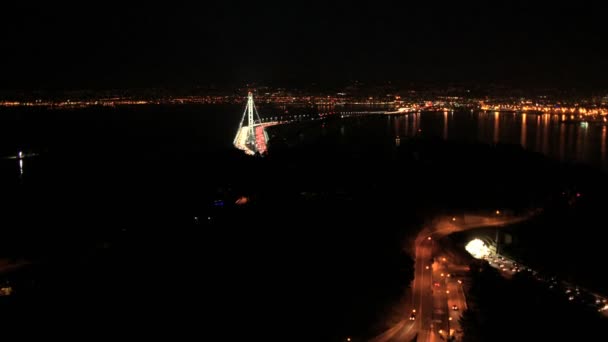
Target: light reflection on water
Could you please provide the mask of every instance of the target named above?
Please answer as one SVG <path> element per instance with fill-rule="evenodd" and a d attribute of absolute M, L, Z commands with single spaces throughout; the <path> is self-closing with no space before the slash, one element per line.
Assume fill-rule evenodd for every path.
<path fill-rule="evenodd" d="M 475 141 L 492 144 L 497 143 L 518 144 L 531 151 L 538 152 L 562 161 L 579 161 L 606 166 L 606 148 L 607 130 L 605 126 L 597 125 L 588 125 L 577 123 L 563 123 L 560 115 L 486 112 L 430 112 L 416 113 L 400 116 L 391 116 L 389 120 L 393 125 L 394 139 L 421 135 L 427 137 L 437 137 L 449 140 L 456 140 Z"/>
<path fill-rule="evenodd" d="M 520 145 L 525 148 L 526 148 L 527 134 L 527 114 L 522 114 L 521 118 L 521 122 L 520 127 L 521 125 L 520 136 Z"/>
<path fill-rule="evenodd" d="M 443 113 L 443 139 L 448 139 L 448 113 L 449 112 L 445 111 Z"/>

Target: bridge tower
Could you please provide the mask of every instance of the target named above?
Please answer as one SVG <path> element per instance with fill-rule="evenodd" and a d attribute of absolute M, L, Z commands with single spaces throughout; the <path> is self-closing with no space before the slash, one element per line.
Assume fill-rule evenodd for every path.
<path fill-rule="evenodd" d="M 268 137 L 264 128 L 270 124 L 266 123 L 263 123 L 255 106 L 252 92 L 248 92 L 247 103 L 242 117 L 233 143 L 236 148 L 241 150 L 250 155 L 258 153 L 262 154 L 266 152 Z M 245 117 L 247 117 L 247 121 L 245 124 Z"/>
<path fill-rule="evenodd" d="M 253 95 L 251 91 L 249 91 L 248 94 L 247 106 L 248 124 L 248 140 L 247 138 L 248 143 L 254 144 L 255 146 L 255 132 L 254 127 L 255 123 L 254 118 L 254 108 Z"/>

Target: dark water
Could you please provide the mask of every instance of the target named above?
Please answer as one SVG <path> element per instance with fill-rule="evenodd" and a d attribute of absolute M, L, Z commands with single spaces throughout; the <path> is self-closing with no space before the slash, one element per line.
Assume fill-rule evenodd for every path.
<path fill-rule="evenodd" d="M 605 166 L 606 158 L 606 126 L 600 126 L 560 123 L 565 118 L 560 115 L 486 112 L 427 112 L 419 114 L 413 114 L 387 119 L 389 127 L 386 134 L 392 134 L 396 137 L 412 136 L 417 134 L 440 137 L 446 139 L 474 141 L 486 143 L 498 143 L 517 144 L 531 151 L 538 152 L 560 161 L 579 162 Z"/>
<path fill-rule="evenodd" d="M 458 111 L 412 113 L 407 115 L 373 116 L 358 117 L 347 113 L 357 112 L 391 110 L 387 107 L 362 106 L 330 106 L 314 108 L 260 107 L 266 117 L 289 116 L 306 113 L 327 113 L 344 114 L 344 129 L 339 133 L 345 136 L 353 129 L 359 134 L 368 135 L 373 139 L 392 139 L 395 144 L 399 144 L 398 139 L 412 136 L 435 137 L 443 139 L 494 144 L 498 143 L 519 145 L 530 151 L 541 153 L 551 158 L 564 162 L 579 162 L 605 168 L 607 160 L 607 152 L 606 148 L 607 132 L 606 126 L 575 123 L 564 123 L 559 121 L 570 119 L 568 116 L 553 114 L 539 114 L 475 111 L 466 110 Z M 383 119 L 386 124 L 379 132 L 378 117 Z M 358 126 L 352 126 L 353 120 Z M 318 133 L 314 132 L 307 132 L 314 135 Z"/>
<path fill-rule="evenodd" d="M 71 111 L 11 110 L 2 113 L 0 132 L 0 151 L 5 155 L 13 155 L 19 150 L 43 151 L 51 147 L 67 152 L 84 150 L 107 153 L 128 154 L 148 153 L 151 148 L 161 147 L 176 146 L 170 153 L 180 153 L 179 146 L 209 152 L 230 149 L 234 135 L 242 114 L 242 108 L 237 105 L 220 106 L 142 107 L 114 109 L 88 109 Z M 385 117 L 386 127 L 380 132 L 370 130 L 363 133 L 372 136 L 382 135 L 392 139 L 415 136 L 437 137 L 450 140 L 463 140 L 487 143 L 499 143 L 518 144 L 531 151 L 538 152 L 561 161 L 575 161 L 604 166 L 607 158 L 606 143 L 606 126 L 561 123 L 563 115 L 467 111 L 427 112 Z M 282 118 L 290 119 L 305 114 L 310 115 L 305 119 L 316 117 L 317 113 L 384 110 L 388 108 L 363 106 L 339 107 L 335 106 L 317 107 L 299 107 L 264 105 L 258 106 L 263 118 Z M 347 130 L 350 116 L 344 119 Z M 369 117 L 370 122 L 379 119 L 375 117 Z"/>
<path fill-rule="evenodd" d="M 493 144 L 497 143 L 519 145 L 529 151 L 541 153 L 555 160 L 571 163 L 583 163 L 605 169 L 608 165 L 606 148 L 607 132 L 606 126 L 575 123 L 564 123 L 559 121 L 569 119 L 563 115 L 473 111 L 456 111 L 412 113 L 405 115 L 387 115 L 361 116 L 349 114 L 355 112 L 388 110 L 388 108 L 364 106 L 318 108 L 320 112 L 344 113 L 343 127 L 338 133 L 348 140 L 349 134 L 366 136 L 379 142 L 386 142 L 390 139 L 397 146 L 400 139 L 414 136 L 433 137 L 449 140 L 475 142 Z M 306 132 L 313 137 L 302 136 L 300 140 L 314 140 L 315 136 L 325 134 L 321 131 L 313 130 Z M 300 131 L 292 129 L 292 133 Z M 384 122 L 384 127 L 378 122 Z"/>
<path fill-rule="evenodd" d="M 137 107 L 114 109 L 89 109 L 69 111 L 27 110 L 2 110 L 0 121 L 0 155 L 5 157 L 14 156 L 20 151 L 70 159 L 74 165 L 62 165 L 76 177 L 79 173 L 78 161 L 108 158 L 112 160 L 137 160 L 141 158 L 153 159 L 162 156 L 186 161 L 199 154 L 214 156 L 232 151 L 232 143 L 243 109 L 237 105 L 214 106 Z M 425 112 L 399 116 L 345 117 L 339 133 L 347 141 L 349 136 L 368 137 L 374 140 L 399 144 L 399 139 L 413 136 L 436 137 L 451 140 L 462 140 L 489 143 L 504 143 L 521 145 L 528 150 L 541 153 L 560 161 L 581 162 L 602 167 L 606 165 L 606 126 L 601 126 L 560 123 L 561 115 L 457 111 L 453 112 Z M 362 106 L 354 107 L 294 107 L 259 104 L 259 109 L 264 118 L 281 117 L 289 119 L 305 114 L 309 115 L 304 121 L 314 117 L 319 113 L 376 110 L 385 109 Z M 36 158 L 25 159 L 21 178 L 18 162 L 6 160 L 0 164 L 0 182 L 15 183 L 33 176 Z M 318 121 L 304 131 L 294 123 L 283 129 L 298 135 L 281 137 L 303 141 L 314 141 L 314 136 L 324 134 L 322 121 Z"/>

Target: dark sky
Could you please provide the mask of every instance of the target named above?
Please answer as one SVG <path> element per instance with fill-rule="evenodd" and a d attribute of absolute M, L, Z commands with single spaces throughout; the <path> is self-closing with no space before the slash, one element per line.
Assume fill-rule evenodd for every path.
<path fill-rule="evenodd" d="M 11 5 L 0 11 L 1 66 L 0 87 L 6 89 L 21 88 L 30 89 L 49 88 L 171 86 L 217 83 L 271 82 L 279 84 L 338 83 L 354 80 L 511 82 L 517 84 L 591 84 L 605 87 L 608 74 L 608 26 L 602 17 L 604 10 L 592 6 L 574 5 L 534 6 L 509 2 L 502 5 L 467 5 L 463 3 L 412 5 L 407 2 L 368 1 L 361 5 L 345 2 L 336 4 L 286 1 L 279 5 L 252 1 L 246 5 L 240 2 L 222 1 L 220 3 L 203 2 L 187 6 L 167 2 L 163 5 L 129 6 L 106 3 L 73 5 Z"/>

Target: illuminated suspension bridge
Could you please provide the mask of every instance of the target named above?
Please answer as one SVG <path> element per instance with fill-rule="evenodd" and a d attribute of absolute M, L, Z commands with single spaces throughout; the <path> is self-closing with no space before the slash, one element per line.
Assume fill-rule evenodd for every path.
<path fill-rule="evenodd" d="M 267 149 L 268 136 L 265 127 L 276 124 L 276 122 L 264 122 L 263 124 L 258 112 L 253 101 L 253 93 L 249 91 L 247 105 L 244 112 L 235 138 L 233 143 L 235 147 L 250 155 L 261 154 L 265 154 Z M 245 117 L 247 117 L 247 125 L 243 125 L 245 122 Z"/>
<path fill-rule="evenodd" d="M 249 92 L 246 106 L 235 137 L 233 143 L 236 148 L 243 151 L 249 155 L 264 155 L 267 150 L 268 135 L 266 131 L 266 127 L 280 124 L 286 124 L 292 122 L 299 122 L 305 120 L 322 120 L 335 115 L 341 118 L 345 118 L 362 115 L 389 115 L 393 114 L 402 115 L 406 115 L 410 113 L 418 113 L 422 109 L 428 109 L 432 107 L 427 106 L 419 108 L 400 108 L 393 111 L 361 111 L 333 112 L 319 113 L 315 115 L 298 115 L 286 117 L 261 118 L 254 103 L 252 92 Z"/>

